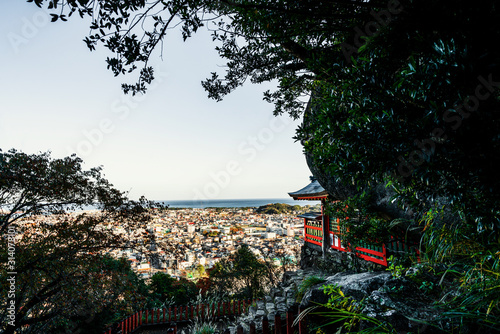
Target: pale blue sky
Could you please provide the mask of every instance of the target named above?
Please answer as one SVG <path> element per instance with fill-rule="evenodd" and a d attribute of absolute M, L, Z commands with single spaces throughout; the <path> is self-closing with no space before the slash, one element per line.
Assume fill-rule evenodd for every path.
<path fill-rule="evenodd" d="M 33 4 L 11 0 L 0 3 L 0 74 L 0 148 L 7 150 L 13 148 L 29 153 L 51 150 L 55 158 L 77 153 L 85 162 L 86 168 L 102 165 L 107 178 L 120 190 L 130 190 L 130 197 L 136 198 L 142 195 L 155 200 L 214 198 L 266 198 L 287 197 L 287 192 L 294 191 L 307 184 L 310 173 L 306 165 L 301 146 L 292 139 L 298 123 L 285 116 L 275 118 L 272 114 L 272 106 L 262 101 L 262 92 L 272 86 L 249 84 L 217 103 L 209 99 L 199 82 L 225 63 L 215 53 L 209 36 L 205 31 L 184 43 L 176 30 L 166 42 L 162 61 L 158 56 L 153 59 L 157 79 L 146 95 L 134 98 L 121 92 L 120 83 L 134 81 L 133 77 L 115 77 L 106 68 L 105 58 L 109 55 L 103 47 L 90 53 L 82 40 L 88 31 L 88 19 L 71 18 L 68 22 L 49 23 L 48 15 Z"/>

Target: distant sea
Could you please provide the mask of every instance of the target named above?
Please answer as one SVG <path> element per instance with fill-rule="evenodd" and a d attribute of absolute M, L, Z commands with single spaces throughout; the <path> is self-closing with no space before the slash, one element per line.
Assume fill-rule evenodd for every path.
<path fill-rule="evenodd" d="M 197 208 L 220 207 L 258 207 L 263 206 L 268 204 L 281 203 L 292 205 L 299 205 L 303 206 L 310 205 L 315 205 L 321 203 L 318 201 L 297 201 L 290 198 L 279 198 L 277 199 L 218 199 L 196 200 L 180 200 L 160 201 L 163 203 L 168 205 L 173 208 Z"/>

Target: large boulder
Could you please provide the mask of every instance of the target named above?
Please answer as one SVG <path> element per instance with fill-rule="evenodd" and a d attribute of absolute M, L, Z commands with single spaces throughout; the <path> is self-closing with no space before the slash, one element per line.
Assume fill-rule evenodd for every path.
<path fill-rule="evenodd" d="M 357 274 L 339 273 L 326 278 L 325 282 L 313 286 L 304 296 L 301 303 L 302 308 L 328 303 L 329 296 L 324 293 L 323 285 L 333 285 L 338 286 L 346 298 L 352 298 L 354 302 L 362 306 L 361 313 L 375 319 L 385 321 L 391 324 L 398 333 L 408 331 L 423 333 L 429 333 L 433 332 L 432 328 L 424 324 L 438 317 L 437 311 L 429 306 L 429 302 L 420 298 L 421 294 L 413 283 L 403 278 L 394 279 L 389 272 L 366 272 Z M 370 326 L 370 322 L 365 322 L 362 326 Z"/>

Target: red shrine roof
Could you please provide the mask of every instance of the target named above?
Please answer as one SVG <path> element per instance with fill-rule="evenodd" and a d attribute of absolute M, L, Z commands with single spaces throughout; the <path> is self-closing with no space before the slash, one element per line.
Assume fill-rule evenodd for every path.
<path fill-rule="evenodd" d="M 311 177 L 311 183 L 301 189 L 297 191 L 288 193 L 294 200 L 320 200 L 325 199 L 328 195 L 327 191 L 324 189 L 314 177 Z"/>

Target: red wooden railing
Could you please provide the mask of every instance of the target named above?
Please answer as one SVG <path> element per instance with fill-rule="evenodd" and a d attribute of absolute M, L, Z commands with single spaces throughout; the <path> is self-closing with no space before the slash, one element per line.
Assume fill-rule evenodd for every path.
<path fill-rule="evenodd" d="M 387 253 L 388 249 L 394 252 L 403 252 L 407 253 L 411 252 L 415 253 L 418 260 L 418 251 L 415 247 L 411 247 L 402 241 L 392 237 L 392 241 L 387 245 L 380 243 L 362 243 L 355 248 L 356 255 L 364 260 L 379 264 L 384 266 L 388 266 L 387 259 Z M 332 249 L 343 252 L 351 251 L 348 245 L 343 243 L 341 237 L 344 233 L 340 225 L 340 219 L 338 219 L 331 221 L 329 216 L 325 215 L 324 214 L 323 219 L 326 225 L 329 238 L 329 244 Z M 317 220 L 308 219 L 304 218 L 304 241 L 317 245 L 322 246 L 323 240 L 323 235 L 322 220 Z"/>
<path fill-rule="evenodd" d="M 202 318 L 210 315 L 214 317 L 228 315 L 240 315 L 246 312 L 252 301 L 233 301 L 214 304 L 205 304 L 167 308 L 158 309 L 142 310 L 134 313 L 118 323 L 118 333 L 125 334 L 132 333 L 138 329 L 150 325 L 165 324 L 162 330 L 176 334 L 177 332 L 177 321 L 193 319 L 197 316 Z M 267 334 L 306 334 L 306 316 L 302 319 L 294 326 L 294 320 L 303 309 L 292 306 L 284 315 L 277 313 L 274 316 L 274 326 L 270 326 L 269 320 L 267 316 L 262 317 L 262 329 L 258 333 Z M 249 327 L 249 334 L 256 334 L 256 325 L 253 321 Z M 237 334 L 246 334 L 243 328 L 240 324 L 237 328 Z M 103 334 L 115 334 L 110 327 Z M 225 334 L 229 333 L 229 329 L 226 329 Z M 281 321 L 284 317 L 284 323 Z"/>
<path fill-rule="evenodd" d="M 312 243 L 321 246 L 322 244 L 323 237 L 322 222 L 317 220 L 311 220 L 304 218 L 304 241 Z"/>
<path fill-rule="evenodd" d="M 202 319 L 208 317 L 219 317 L 233 315 L 240 315 L 246 312 L 253 301 L 243 301 L 233 301 L 194 305 L 164 308 L 141 310 L 130 315 L 117 324 L 108 328 L 103 334 L 114 334 L 111 328 L 118 327 L 121 334 L 128 334 L 143 326 L 150 325 L 175 323 L 181 321 L 185 321 L 197 318 Z M 177 332 L 177 325 L 172 325 L 173 334 Z"/>
<path fill-rule="evenodd" d="M 367 261 L 387 266 L 387 250 L 385 244 L 368 243 L 364 242 L 355 248 L 357 256 Z M 340 219 L 336 218 L 335 222 L 331 222 L 328 216 L 326 216 L 325 219 L 328 227 L 330 239 L 330 244 L 331 248 L 340 251 L 346 252 L 350 250 L 348 245 L 342 243 L 341 235 L 343 235 L 345 231 L 341 228 L 340 223 Z"/>

